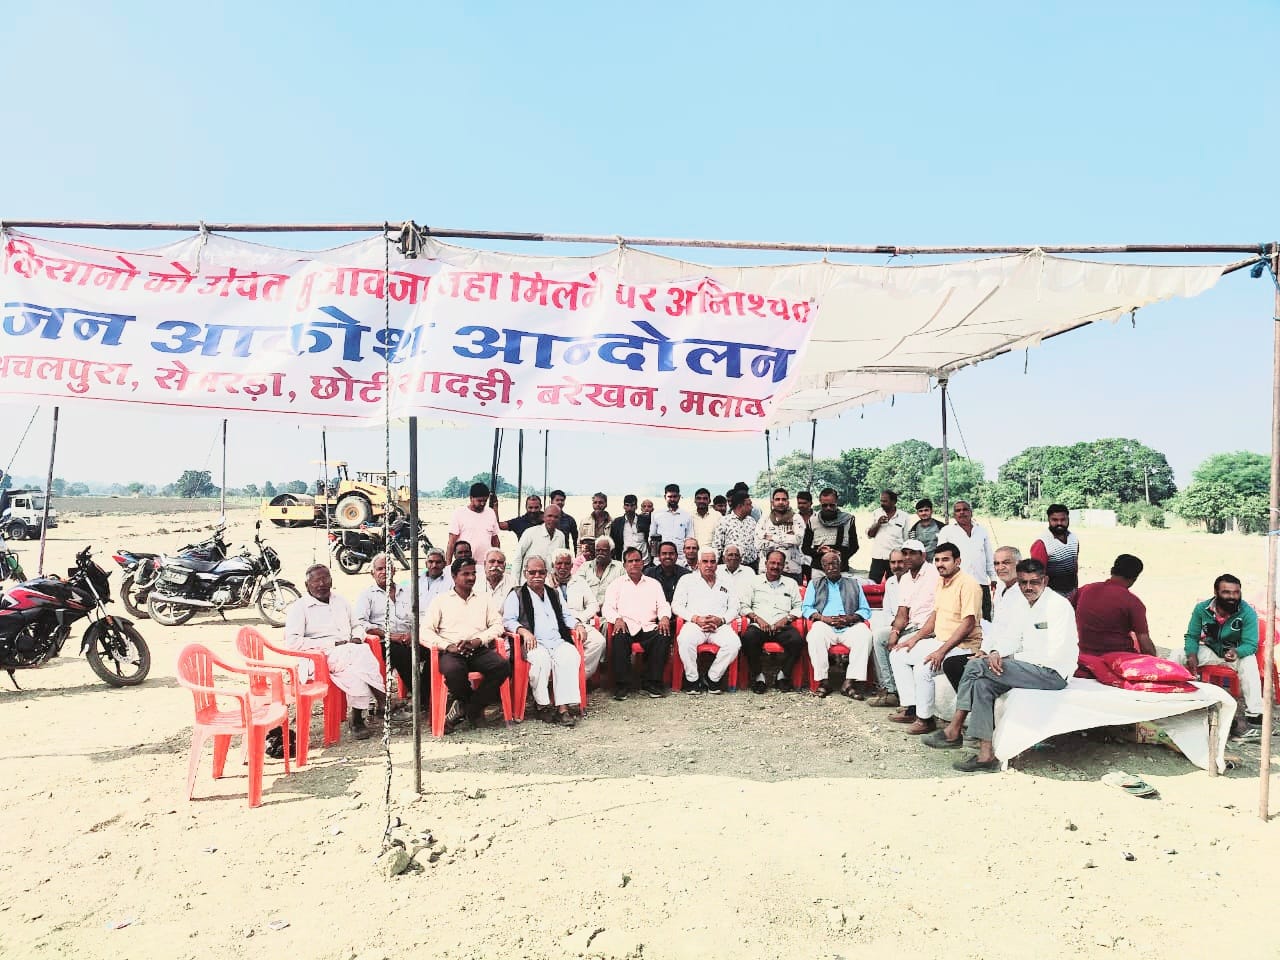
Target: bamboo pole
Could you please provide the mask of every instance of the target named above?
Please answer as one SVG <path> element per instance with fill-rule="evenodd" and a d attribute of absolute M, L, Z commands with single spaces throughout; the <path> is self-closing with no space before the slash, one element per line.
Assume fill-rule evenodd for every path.
<path fill-rule="evenodd" d="M 40 538 L 37 567 L 37 576 L 44 576 L 44 564 L 52 490 L 59 416 L 59 407 L 55 406 L 53 410 L 50 451 L 46 482 L 43 513 L 40 531 Z"/>
<path fill-rule="evenodd" d="M 1272 280 L 1275 285 L 1273 316 L 1273 376 L 1271 465 L 1267 551 L 1265 627 L 1258 632 L 1269 637 L 1262 650 L 1264 671 L 1260 766 L 1260 797 L 1259 816 L 1264 822 L 1270 818 L 1269 801 L 1274 684 L 1277 571 L 1277 539 L 1280 535 L 1280 248 L 1272 254 Z"/>
<path fill-rule="evenodd" d="M 950 517 L 949 482 L 949 460 L 948 437 L 947 398 L 948 380 L 944 378 L 939 381 L 941 392 L 941 418 L 942 440 L 943 490 L 943 518 Z"/>
<path fill-rule="evenodd" d="M 328 489 L 330 478 L 327 454 L 327 434 L 325 428 L 322 428 L 322 464 L 324 489 L 316 492 L 325 497 L 325 546 L 328 559 L 327 564 L 331 572 L 333 565 L 333 552 L 330 548 L 331 540 L 330 540 L 332 521 L 332 505 L 329 501 Z M 387 477 L 388 484 L 391 478 Z"/>
<path fill-rule="evenodd" d="M 411 564 L 412 631 L 410 639 L 411 683 L 414 774 L 414 789 L 417 794 L 423 793 L 422 780 L 420 683 L 420 657 L 419 648 L 420 624 L 418 569 L 419 565 L 418 440 L 418 422 L 416 416 L 409 416 L 409 527 L 411 538 L 410 560 Z M 394 566 L 388 570 L 388 577 L 394 579 Z M 389 554 L 386 562 L 392 564 Z"/>
<path fill-rule="evenodd" d="M 222 467 L 221 476 L 220 507 L 221 521 L 225 526 L 226 518 L 226 488 L 227 466 L 227 433 L 228 421 L 225 417 L 222 422 Z"/>

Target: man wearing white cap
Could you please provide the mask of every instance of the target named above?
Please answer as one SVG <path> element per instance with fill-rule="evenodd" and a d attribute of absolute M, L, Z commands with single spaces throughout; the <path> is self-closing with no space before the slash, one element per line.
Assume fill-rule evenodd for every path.
<path fill-rule="evenodd" d="M 936 592 L 940 577 L 934 564 L 926 561 L 926 546 L 918 539 L 908 539 L 900 548 L 906 568 L 899 576 L 895 611 L 889 629 L 883 636 L 883 645 L 878 639 L 874 646 L 877 674 L 883 691 L 867 699 L 868 706 L 883 707 L 897 707 L 902 705 L 889 653 L 903 641 L 908 640 L 929 620 L 934 611 Z M 914 694 L 910 692 L 908 702 L 914 704 Z M 886 607 L 890 600 L 886 589 Z"/>

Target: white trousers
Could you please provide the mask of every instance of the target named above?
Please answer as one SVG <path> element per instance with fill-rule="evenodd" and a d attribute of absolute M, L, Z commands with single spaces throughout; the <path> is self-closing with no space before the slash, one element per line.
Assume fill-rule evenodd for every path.
<path fill-rule="evenodd" d="M 539 645 L 525 654 L 529 665 L 529 682 L 535 701 L 540 706 L 548 706 L 552 702 L 548 691 L 549 684 L 553 690 L 555 703 L 559 706 L 569 706 L 580 705 L 579 668 L 582 661 L 574 644 L 563 641 L 551 650 Z"/>
<path fill-rule="evenodd" d="M 1234 668 L 1239 679 L 1241 695 L 1245 702 L 1246 712 L 1253 715 L 1260 714 L 1263 709 L 1261 679 L 1257 653 L 1238 658 L 1233 662 L 1225 661 L 1206 645 L 1200 644 L 1197 659 L 1200 666 L 1224 665 Z M 1179 662 L 1185 663 L 1185 652 L 1179 656 Z"/>
<path fill-rule="evenodd" d="M 583 646 L 583 650 L 586 674 L 589 677 L 595 674 L 601 664 L 606 648 L 606 639 L 600 631 L 591 626 L 587 626 Z"/>
<path fill-rule="evenodd" d="M 712 631 L 705 631 L 691 621 L 686 621 L 677 635 L 677 648 L 687 682 L 693 683 L 698 680 L 697 647 L 703 642 L 716 644 L 719 648 L 708 670 L 708 680 L 718 682 L 738 656 L 741 648 L 740 639 L 727 623 Z"/>
<path fill-rule="evenodd" d="M 374 654 L 363 641 L 354 641 L 346 644 L 336 645 L 325 650 L 331 680 L 342 690 L 351 708 L 365 710 L 374 703 L 373 690 L 384 690 L 383 677 Z"/>
<path fill-rule="evenodd" d="M 939 673 L 922 661 L 943 646 L 943 641 L 935 637 L 920 639 L 909 651 L 900 647 L 889 652 L 890 664 L 902 708 L 914 706 L 918 718 L 925 719 L 933 718 L 935 710 L 935 678 Z M 970 657 L 970 652 L 962 647 L 954 647 L 946 659 L 956 656 Z"/>
<path fill-rule="evenodd" d="M 819 682 L 826 680 L 829 674 L 829 648 L 838 643 L 849 647 L 849 665 L 846 675 L 847 680 L 867 681 L 868 667 L 873 638 L 871 629 L 865 621 L 837 631 L 825 622 L 810 625 L 806 640 L 815 680 Z"/>

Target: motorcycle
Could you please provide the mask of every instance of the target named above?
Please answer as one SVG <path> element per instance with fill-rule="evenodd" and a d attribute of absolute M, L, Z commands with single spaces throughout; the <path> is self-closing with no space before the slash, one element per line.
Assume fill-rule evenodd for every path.
<path fill-rule="evenodd" d="M 147 598 L 148 611 L 153 619 L 167 626 L 186 624 L 199 610 L 216 610 L 225 621 L 225 610 L 250 607 L 256 603 L 260 616 L 273 627 L 283 627 L 287 609 L 301 594 L 293 583 L 277 576 L 282 566 L 277 552 L 261 540 L 259 520 L 255 525 L 254 543 L 257 550 L 256 556 L 244 547 L 239 555 L 222 559 L 201 560 L 184 557 L 165 557 L 155 584 Z"/>
<path fill-rule="evenodd" d="M 9 548 L 5 534 L 0 530 L 0 579 L 12 579 L 20 582 L 26 579 L 20 560 L 16 552 Z"/>
<path fill-rule="evenodd" d="M 385 550 L 382 527 L 361 526 L 355 529 L 334 529 L 329 533 L 330 549 L 336 564 L 347 574 L 359 574 L 374 557 Z M 391 539 L 390 547 L 386 550 L 403 569 L 409 569 L 412 544 L 412 536 L 408 519 L 400 518 L 390 523 Z M 420 556 L 433 545 L 419 523 L 419 548 Z"/>
<path fill-rule="evenodd" d="M 123 568 L 120 596 L 122 604 L 131 615 L 139 619 L 148 618 L 147 600 L 161 569 L 166 555 L 120 549 L 111 556 Z M 227 558 L 228 546 L 224 540 L 225 526 L 219 525 L 210 538 L 197 544 L 189 544 L 181 548 L 174 556 L 179 558 L 186 557 L 202 561 L 221 560 Z"/>
<path fill-rule="evenodd" d="M 127 619 L 106 613 L 105 604 L 111 601 L 109 574 L 91 559 L 91 548 L 87 547 L 75 555 L 76 566 L 69 569 L 67 579 L 44 577 L 25 581 L 9 589 L 0 604 L 0 667 L 7 671 L 16 689 L 15 670 L 38 667 L 59 655 L 75 621 L 88 617 L 91 621 L 81 640 L 80 652 L 85 655 L 96 676 L 115 688 L 142 684 L 149 672 L 151 660 L 147 643 Z"/>

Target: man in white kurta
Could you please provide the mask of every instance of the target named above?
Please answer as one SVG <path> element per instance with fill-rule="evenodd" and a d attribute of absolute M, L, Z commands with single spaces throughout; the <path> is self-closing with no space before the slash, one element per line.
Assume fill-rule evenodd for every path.
<path fill-rule="evenodd" d="M 491 549 L 486 557 L 484 564 L 484 577 L 478 577 L 475 589 L 477 593 L 490 595 L 496 608 L 501 610 L 508 594 L 515 586 L 515 580 L 506 570 L 506 556 L 501 550 Z"/>
<path fill-rule="evenodd" d="M 890 653 L 902 639 L 909 639 L 927 621 L 934 611 L 936 591 L 940 578 L 934 564 L 926 560 L 927 553 L 925 545 L 920 540 L 908 539 L 900 548 L 905 569 L 898 575 L 893 619 L 887 633 L 873 642 L 873 648 L 879 681 L 884 691 L 867 698 L 868 705 L 876 707 L 897 707 L 901 705 L 897 684 L 892 668 Z"/>
<path fill-rule="evenodd" d="M 752 569 L 741 564 L 741 549 L 735 545 L 731 545 L 725 548 L 723 562 L 718 568 L 717 573 L 719 578 L 730 583 L 738 599 L 740 609 L 744 608 L 748 598 L 751 593 L 758 578 L 758 574 Z"/>
<path fill-rule="evenodd" d="M 526 561 L 523 585 L 510 593 L 505 602 L 503 613 L 504 627 L 521 642 L 529 667 L 529 683 L 541 718 L 571 727 L 575 725 L 574 709 L 581 706 L 579 671 L 582 661 L 573 640 L 578 623 L 575 617 L 560 605 L 557 594 L 546 587 L 547 565 L 543 557 L 533 556 Z M 555 699 L 555 710 L 551 704 L 551 696 Z"/>
<path fill-rule="evenodd" d="M 522 533 L 518 544 L 516 570 L 517 584 L 522 583 L 522 573 L 528 559 L 533 556 L 540 556 L 549 567 L 551 553 L 557 549 L 568 549 L 568 541 L 566 533 L 558 527 L 562 515 L 560 509 L 553 503 L 544 511 L 542 523 L 528 528 Z"/>
<path fill-rule="evenodd" d="M 344 692 L 352 708 L 351 729 L 356 739 L 367 739 L 371 734 L 364 721 L 364 711 L 376 702 L 380 709 L 385 706 L 384 680 L 375 656 L 363 641 L 364 634 L 351 606 L 344 598 L 332 592 L 332 578 L 325 565 L 315 564 L 308 568 L 305 582 L 307 593 L 292 604 L 287 614 L 283 645 L 292 650 L 321 652 L 325 654 L 331 680 Z"/>
<path fill-rule="evenodd" d="M 595 592 L 581 574 L 571 575 L 572 564 L 568 550 L 553 551 L 548 587 L 556 591 L 562 608 L 573 615 L 580 627 L 583 644 L 583 656 L 587 677 L 593 676 L 598 669 L 606 650 L 606 639 L 593 622 L 600 611 Z"/>
<path fill-rule="evenodd" d="M 389 657 L 392 667 L 400 677 L 403 691 L 412 690 L 412 590 L 397 586 L 392 579 L 393 561 L 386 553 L 374 557 L 371 569 L 372 583 L 358 596 L 353 609 L 358 628 L 362 635 L 383 639 L 390 607 L 390 634 Z M 429 701 L 429 659 L 424 651 L 418 658 L 419 676 L 419 702 L 425 709 Z"/>
<path fill-rule="evenodd" d="M 998 583 L 994 567 L 994 551 L 989 535 L 985 528 L 973 520 L 972 506 L 967 501 L 957 500 L 952 507 L 953 521 L 944 526 L 938 533 L 938 544 L 950 542 L 960 549 L 961 569 L 979 583 L 982 591 L 982 617 L 990 621 L 992 613 L 992 595 Z"/>
<path fill-rule="evenodd" d="M 849 658 L 846 673 L 840 692 L 852 699 L 863 700 L 867 694 L 856 685 L 866 683 L 873 636 L 868 623 L 871 613 L 864 594 L 854 577 L 842 574 L 842 558 L 838 551 L 828 550 L 821 557 L 822 576 L 811 581 L 803 601 L 802 613 L 810 622 L 807 644 L 818 697 L 827 697 L 832 691 L 829 676 L 831 647 L 839 643 L 849 648 Z"/>
<path fill-rule="evenodd" d="M 687 693 L 697 694 L 708 690 L 713 693 L 724 693 L 724 675 L 738 656 L 742 643 L 729 624 L 739 614 L 740 600 L 732 586 L 718 577 L 715 550 L 707 549 L 699 552 L 697 571 L 677 582 L 672 604 L 673 613 L 685 620 L 677 635 L 677 648 L 684 672 Z M 699 673 L 697 646 L 702 643 L 716 644 L 718 649 L 704 679 Z"/>

